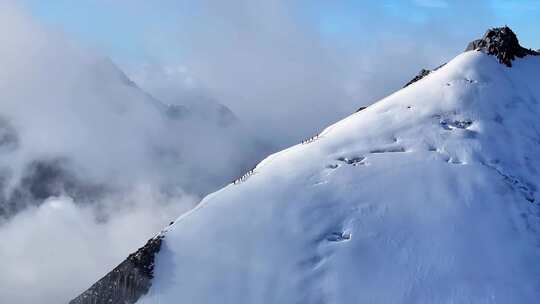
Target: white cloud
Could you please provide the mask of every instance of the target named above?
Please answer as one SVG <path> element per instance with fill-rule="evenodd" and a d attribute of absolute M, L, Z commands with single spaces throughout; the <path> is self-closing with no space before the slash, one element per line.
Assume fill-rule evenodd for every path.
<path fill-rule="evenodd" d="M 66 303 L 70 297 L 74 297 L 104 274 L 104 270 L 114 268 L 130 252 L 143 245 L 145 241 L 172 219 L 172 215 L 185 211 L 185 204 L 165 203 L 159 193 L 150 193 L 143 191 L 133 192 L 133 197 L 138 203 L 120 211 L 110 212 L 110 221 L 100 223 L 95 220 L 95 209 L 88 207 L 82 207 L 69 198 L 52 198 L 39 207 L 27 209 L 0 228 L 1 243 L 0 258 L 4 262 L 0 276 L 0 300 L 4 303 Z M 163 206 L 143 204 L 143 199 L 162 201 Z M 193 204 L 195 200 L 190 200 L 185 203 Z"/>
<path fill-rule="evenodd" d="M 0 134 L 12 134 L 17 143 L 0 151 L 0 214 L 9 218 L 0 220 L 0 257 L 4 265 L 0 274 L 0 303 L 62 303 L 89 286 L 170 221 L 196 204 L 201 196 L 222 186 L 254 164 L 267 150 L 257 143 L 241 123 L 232 121 L 228 112 L 203 91 L 195 97 L 208 101 L 200 104 L 186 99 L 193 83 L 188 78 L 179 90 L 168 92 L 171 99 L 177 97 L 179 103 L 190 101 L 198 105 L 172 115 L 165 105 L 139 89 L 110 61 L 78 47 L 60 34 L 43 27 L 14 6 L 4 2 L 0 6 L 0 34 L 3 38 L 0 48 Z M 68 197 L 43 201 L 44 197 L 63 194 Z M 165 73 L 175 79 L 179 71 L 170 70 Z M 16 209 L 23 209 L 21 213 L 12 214 Z"/>

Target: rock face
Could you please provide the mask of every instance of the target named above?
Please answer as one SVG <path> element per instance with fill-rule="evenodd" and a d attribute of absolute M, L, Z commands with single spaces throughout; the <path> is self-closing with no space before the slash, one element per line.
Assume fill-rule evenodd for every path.
<path fill-rule="evenodd" d="M 540 50 L 536 51 L 522 47 L 519 43 L 518 39 L 514 32 L 508 27 L 503 27 L 490 29 L 485 33 L 481 39 L 477 39 L 469 43 L 465 51 L 469 51 L 478 50 L 497 57 L 500 63 L 504 64 L 510 68 L 512 65 L 512 61 L 516 58 L 522 58 L 528 55 L 532 55 L 535 56 L 540 55 Z M 432 72 L 437 70 L 443 66 L 444 64 L 432 70 L 426 69 L 422 69 L 416 76 L 403 86 L 403 89 L 416 82 L 421 80 Z"/>
<path fill-rule="evenodd" d="M 356 112 L 354 113 L 359 112 L 367 108 L 367 106 L 363 106 L 359 108 L 355 111 Z"/>
<path fill-rule="evenodd" d="M 151 285 L 151 279 L 153 278 L 154 260 L 161 247 L 163 236 L 160 235 L 146 242 L 147 244 L 132 254 L 124 261 L 87 290 L 76 298 L 69 302 L 69 304 L 130 304 L 134 303 L 141 297 L 147 293 Z"/>
<path fill-rule="evenodd" d="M 422 79 L 431 73 L 433 71 L 426 69 L 422 69 L 415 77 L 402 87 L 404 88 Z"/>
<path fill-rule="evenodd" d="M 513 31 L 509 27 L 505 26 L 506 27 L 494 28 L 487 31 L 481 39 L 470 42 L 465 51 L 480 50 L 487 53 L 487 54 L 496 56 L 500 63 L 504 64 L 510 68 L 512 65 L 512 61 L 516 58 L 522 58 L 528 55 L 539 55 L 539 52 L 524 48 L 520 45 L 517 37 Z"/>
<path fill-rule="evenodd" d="M 419 71 L 417 75 L 406 84 L 401 88 L 404 88 L 414 83 L 423 79 L 427 76 L 433 72 L 438 70 L 447 64 L 445 63 L 442 64 L 432 70 L 427 69 L 423 69 Z"/>
<path fill-rule="evenodd" d="M 43 201 L 50 197 L 60 196 L 64 194 L 76 199 L 81 202 L 90 202 L 98 199 L 106 192 L 106 186 L 88 182 L 80 178 L 70 167 L 71 163 L 66 158 L 54 158 L 52 159 L 42 159 L 31 162 L 25 169 L 20 181 L 11 192 L 0 196 L 0 217 L 8 218 L 29 206 L 37 206 L 43 203 Z M 7 178 L 3 175 L 4 181 L 0 176 L 0 188 L 4 188 Z"/>

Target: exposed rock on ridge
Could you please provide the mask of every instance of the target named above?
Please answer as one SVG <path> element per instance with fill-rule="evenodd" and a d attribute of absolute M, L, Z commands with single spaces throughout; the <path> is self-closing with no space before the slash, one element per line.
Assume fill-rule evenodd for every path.
<path fill-rule="evenodd" d="M 163 234 L 151 239 L 141 248 L 131 255 L 124 261 L 87 290 L 76 298 L 69 302 L 69 304 L 132 304 L 148 292 L 151 286 L 151 281 L 153 277 L 154 261 L 156 254 L 160 251 L 163 237 Z"/>
<path fill-rule="evenodd" d="M 421 80 L 427 76 L 431 73 L 438 70 L 439 69 L 445 65 L 447 64 L 445 63 L 443 63 L 443 64 L 439 66 L 432 70 L 427 69 L 423 69 L 412 79 L 406 84 L 401 88 L 404 88 L 416 82 Z"/>
<path fill-rule="evenodd" d="M 487 31 L 481 39 L 470 42 L 465 51 L 479 50 L 487 53 L 487 54 L 496 56 L 500 63 L 504 64 L 510 68 L 512 65 L 512 61 L 516 58 L 522 58 L 528 55 L 540 55 L 540 53 L 531 49 L 527 49 L 521 46 L 516 35 L 509 27 L 505 26 L 506 27 L 494 28 Z"/>
<path fill-rule="evenodd" d="M 402 87 L 404 88 L 422 79 L 431 73 L 433 71 L 426 69 L 422 69 L 415 77 Z"/>
<path fill-rule="evenodd" d="M 517 37 L 513 31 L 508 26 L 490 29 L 484 34 L 482 38 L 473 41 L 469 43 L 465 51 L 469 51 L 478 50 L 497 57 L 500 63 L 504 64 L 511 68 L 512 62 L 515 58 L 522 58 L 528 55 L 532 55 L 535 56 L 540 55 L 540 50 L 536 51 L 531 49 L 527 49 L 521 46 Z M 421 80 L 444 65 L 444 64 L 432 70 L 423 69 L 412 79 L 402 87 L 404 88 L 416 82 Z"/>

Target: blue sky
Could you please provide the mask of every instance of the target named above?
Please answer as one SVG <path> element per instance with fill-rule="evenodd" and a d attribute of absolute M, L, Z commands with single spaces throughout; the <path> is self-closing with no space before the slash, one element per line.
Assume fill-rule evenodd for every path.
<path fill-rule="evenodd" d="M 59 28 L 84 44 L 97 48 L 117 61 L 131 64 L 141 62 L 157 60 L 168 62 L 182 61 L 182 56 L 187 42 L 175 38 L 182 35 L 182 29 L 204 26 L 205 13 L 213 1 L 181 0 L 144 1 L 140 0 L 74 0 L 23 0 L 29 11 L 41 21 Z M 375 1 L 345 0 L 333 1 L 296 1 L 290 7 L 290 11 L 296 21 L 313 31 L 317 32 L 331 44 L 333 40 L 345 43 L 355 43 L 360 41 L 360 36 L 365 37 L 366 29 L 370 31 L 370 26 L 377 26 L 382 31 L 386 26 L 390 32 L 402 27 L 433 27 L 433 35 L 437 34 L 438 24 L 446 24 L 444 31 L 452 31 L 456 37 L 476 36 L 487 27 L 508 24 L 517 32 L 523 44 L 531 47 L 540 48 L 540 39 L 535 30 L 538 26 L 538 17 L 540 13 L 540 0 L 525 0 L 519 1 L 503 0 L 481 1 L 414 0 L 402 1 L 395 0 Z M 241 14 L 242 1 L 231 1 L 231 7 L 238 9 Z M 234 13 L 231 18 L 223 21 L 234 23 Z"/>

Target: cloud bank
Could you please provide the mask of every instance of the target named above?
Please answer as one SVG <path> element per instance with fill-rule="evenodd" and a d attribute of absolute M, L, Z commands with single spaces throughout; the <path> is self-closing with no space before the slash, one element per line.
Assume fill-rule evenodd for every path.
<path fill-rule="evenodd" d="M 165 52 L 156 51 L 158 45 L 149 40 L 149 55 L 155 59 L 154 64 L 173 70 L 179 67 L 235 112 L 246 123 L 257 128 L 258 134 L 278 139 L 281 148 L 309 136 L 361 106 L 367 105 L 398 89 L 422 68 L 433 68 L 445 62 L 464 49 L 467 42 L 482 34 L 494 22 L 487 1 L 468 2 L 464 1 L 385 1 L 365 5 L 350 1 L 249 1 L 236 0 L 227 2 L 203 1 L 168 1 L 169 10 L 177 14 L 176 21 L 146 32 L 141 32 L 141 36 L 160 36 L 160 43 L 167 41 L 178 53 L 176 60 L 170 60 L 170 48 Z M 457 15 L 461 16 L 459 25 L 454 22 Z M 140 4 L 141 10 L 150 8 Z"/>
<path fill-rule="evenodd" d="M 250 167 L 268 151 L 227 107 L 221 105 L 205 92 L 198 93 L 186 87 L 170 94 L 166 101 L 159 100 L 141 89 L 109 60 L 77 46 L 61 34 L 41 26 L 14 5 L 0 4 L 0 36 L 4 37 L 0 50 L 0 61 L 3 67 L 0 72 L 0 235 L 0 259 L 5 263 L 0 275 L 0 303 L 61 303 L 78 294 L 177 216 L 195 205 L 202 196 L 228 183 Z"/>

